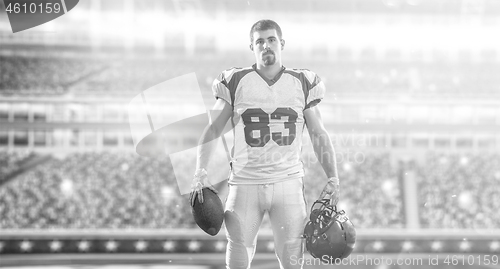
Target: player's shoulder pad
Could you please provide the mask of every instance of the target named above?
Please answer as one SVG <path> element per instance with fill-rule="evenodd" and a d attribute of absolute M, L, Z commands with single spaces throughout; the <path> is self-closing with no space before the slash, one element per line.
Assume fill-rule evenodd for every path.
<path fill-rule="evenodd" d="M 232 67 L 221 72 L 220 76 L 219 74 L 219 78 L 222 82 L 223 80 L 229 83 L 233 77 L 234 76 L 243 73 L 248 73 L 248 71 L 252 71 L 253 70 L 249 67 L 245 68 L 239 67 Z"/>
<path fill-rule="evenodd" d="M 301 82 L 302 86 L 302 90 L 304 94 L 305 100 L 305 107 L 306 109 L 315 105 L 321 100 L 323 99 L 325 93 L 325 89 L 324 84 L 319 77 L 313 72 L 308 69 L 287 69 L 286 72 L 293 76 Z"/>
<path fill-rule="evenodd" d="M 316 84 L 320 82 L 320 78 L 318 77 L 316 73 L 308 69 L 295 69 L 295 68 L 290 70 L 293 72 L 297 74 L 298 76 L 302 76 L 306 78 L 310 84 Z"/>
<path fill-rule="evenodd" d="M 224 70 L 214 81 L 212 88 L 214 94 L 216 98 L 221 98 L 233 106 L 234 103 L 236 92 L 237 87 L 242 78 L 247 74 L 253 71 L 251 67 L 249 68 L 232 68 Z"/>

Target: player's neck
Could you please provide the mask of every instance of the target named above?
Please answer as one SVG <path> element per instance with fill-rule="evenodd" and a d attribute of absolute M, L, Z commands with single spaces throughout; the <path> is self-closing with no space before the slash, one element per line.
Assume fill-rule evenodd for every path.
<path fill-rule="evenodd" d="M 275 64 L 267 66 L 259 64 L 256 64 L 256 68 L 259 73 L 260 74 L 266 78 L 270 80 L 276 77 L 277 74 L 282 70 L 282 66 L 281 62 L 276 62 Z"/>

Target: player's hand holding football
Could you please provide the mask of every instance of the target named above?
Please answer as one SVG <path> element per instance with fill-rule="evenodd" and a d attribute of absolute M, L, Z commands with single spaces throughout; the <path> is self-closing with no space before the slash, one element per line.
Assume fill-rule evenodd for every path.
<path fill-rule="evenodd" d="M 338 203 L 340 194 L 339 181 L 339 179 L 335 177 L 331 177 L 328 181 L 320 195 L 320 200 L 325 198 L 329 198 L 330 200 L 331 205 L 335 205 L 334 206 Z"/>
<path fill-rule="evenodd" d="M 207 172 L 205 169 L 199 169 L 195 171 L 194 177 L 191 185 L 190 202 L 191 206 L 194 206 L 194 203 L 197 196 L 200 203 L 203 203 L 203 194 L 202 189 L 206 187 L 213 191 L 217 194 L 219 192 L 209 183 L 208 179 Z"/>

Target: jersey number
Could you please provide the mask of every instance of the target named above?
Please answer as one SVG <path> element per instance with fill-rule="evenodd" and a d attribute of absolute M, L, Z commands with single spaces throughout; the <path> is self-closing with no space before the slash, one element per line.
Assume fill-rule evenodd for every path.
<path fill-rule="evenodd" d="M 271 138 L 280 146 L 291 145 L 295 139 L 296 133 L 296 125 L 295 125 L 298 115 L 292 108 L 287 108 L 281 107 L 276 109 L 273 113 L 269 114 L 259 108 L 251 108 L 242 113 L 241 117 L 245 126 L 244 129 L 245 139 L 247 144 L 252 147 L 262 147 L 268 143 Z M 284 123 L 284 128 L 289 130 L 289 135 L 285 136 L 280 132 L 275 132 L 271 133 L 269 125 L 270 119 L 275 120 L 281 120 L 283 116 L 289 119 Z M 254 137 L 254 131 L 259 131 L 259 137 Z"/>

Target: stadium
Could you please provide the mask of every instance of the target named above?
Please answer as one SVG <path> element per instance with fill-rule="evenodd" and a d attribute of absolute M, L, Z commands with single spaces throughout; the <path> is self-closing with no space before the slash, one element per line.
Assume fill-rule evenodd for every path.
<path fill-rule="evenodd" d="M 500 38 L 500 2 L 495 0 L 248 0 L 166 0 L 82 0 L 73 9 L 56 20 L 13 34 L 4 2 L 0 2 L 0 268 L 188 268 L 211 269 L 225 268 L 226 239 L 223 228 L 214 238 L 200 230 L 194 222 L 187 195 L 180 194 L 179 178 L 191 178 L 195 168 L 195 161 L 171 155 L 141 156 L 136 149 L 138 142 L 130 128 L 143 118 L 130 104 L 132 100 L 154 86 L 189 74 L 197 80 L 195 89 L 176 89 L 149 106 L 150 112 L 159 114 L 161 121 L 174 122 L 199 110 L 205 111 L 215 103 L 210 88 L 217 75 L 227 68 L 250 66 L 254 60 L 248 48 L 248 34 L 251 24 L 266 17 L 280 23 L 287 46 L 283 53 L 284 65 L 293 68 L 306 68 L 318 73 L 328 89 L 321 104 L 322 116 L 335 148 L 341 185 L 340 207 L 346 211 L 357 230 L 356 246 L 350 257 L 335 265 L 307 256 L 295 262 L 304 264 L 304 268 L 474 268 L 500 268 L 500 122 Z M 304 131 L 305 193 L 309 207 L 319 195 L 326 179 Z M 258 237 L 257 250 L 251 269 L 278 268 L 269 220 L 265 218 Z M 197 127 L 187 123 L 167 136 L 168 146 L 180 151 L 193 147 L 198 142 Z M 224 202 L 224 182 L 220 182 L 221 198 Z"/>

